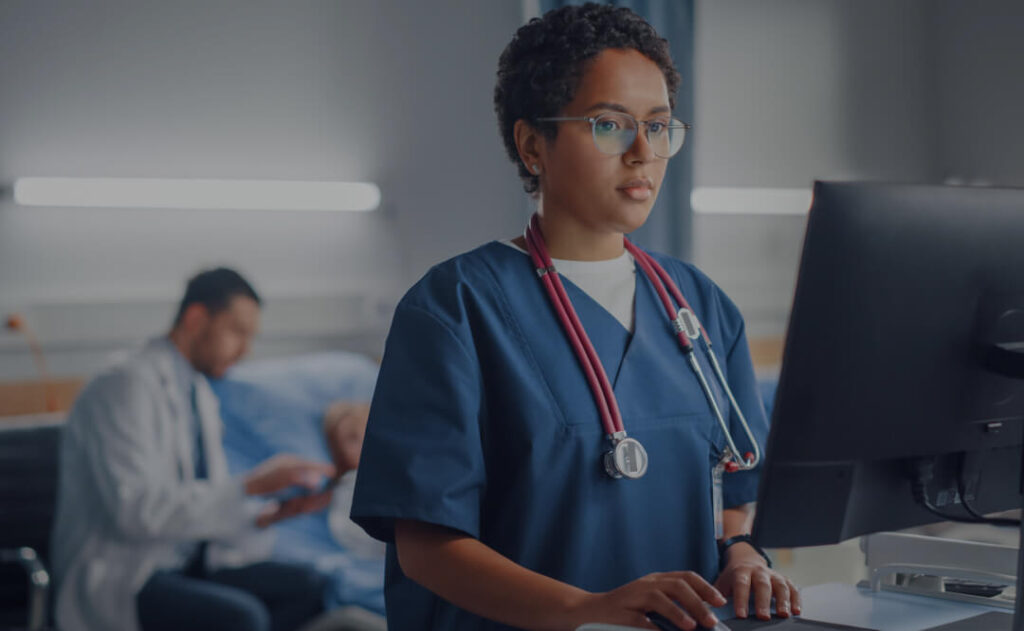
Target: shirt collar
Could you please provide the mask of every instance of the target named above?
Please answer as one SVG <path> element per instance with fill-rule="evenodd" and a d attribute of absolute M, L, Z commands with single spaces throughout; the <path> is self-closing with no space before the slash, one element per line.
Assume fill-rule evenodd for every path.
<path fill-rule="evenodd" d="M 190 393 L 197 377 L 198 373 L 187 359 L 169 337 L 164 337 L 161 341 L 169 348 L 174 372 L 180 386 L 185 393 Z"/>

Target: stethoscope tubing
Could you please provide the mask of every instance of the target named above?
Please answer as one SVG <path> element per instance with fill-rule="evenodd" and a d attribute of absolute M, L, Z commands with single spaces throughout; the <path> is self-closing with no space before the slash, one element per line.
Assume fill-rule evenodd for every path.
<path fill-rule="evenodd" d="M 694 354 L 694 346 L 680 326 L 676 326 L 676 334 L 706 396 L 718 423 L 740 469 L 752 469 L 759 463 L 761 456 L 759 446 L 740 407 L 737 402 L 712 348 L 712 343 L 709 335 L 698 319 L 700 336 L 705 346 L 706 354 L 718 380 L 739 420 L 742 428 L 753 448 L 751 457 L 740 458 L 740 453 L 735 443 L 731 432 L 701 367 Z M 679 316 L 666 291 L 666 285 L 679 307 L 695 314 L 685 297 L 664 268 L 647 253 L 624 238 L 624 245 L 645 272 L 660 297 L 669 319 L 675 321 Z"/>
<path fill-rule="evenodd" d="M 531 221 L 531 229 L 526 230 L 525 236 L 530 247 L 528 248 L 538 273 L 581 365 L 598 406 L 604 429 L 609 436 L 616 436 L 625 432 L 619 409 L 608 377 L 584 328 L 573 308 L 559 276 L 555 270 L 542 238 L 537 218 L 535 214 Z"/>
<path fill-rule="evenodd" d="M 753 469 L 759 463 L 761 455 L 759 446 L 747 421 L 734 396 L 712 348 L 710 337 L 681 292 L 664 268 L 648 254 L 634 245 L 624 236 L 624 245 L 650 281 L 675 328 L 676 335 L 706 397 L 727 442 L 729 453 L 724 453 L 723 458 L 729 471 Z M 611 384 L 591 342 L 574 309 L 548 253 L 539 222 L 538 214 L 533 214 L 524 234 L 531 259 L 574 351 L 578 358 L 596 402 L 603 426 L 609 438 L 615 442 L 626 437 L 624 425 Z M 697 323 L 709 361 L 754 451 L 741 457 L 725 419 L 695 354 L 695 347 L 680 322 L 683 310 L 688 311 Z M 672 297 L 680 307 L 678 312 L 672 302 Z"/>

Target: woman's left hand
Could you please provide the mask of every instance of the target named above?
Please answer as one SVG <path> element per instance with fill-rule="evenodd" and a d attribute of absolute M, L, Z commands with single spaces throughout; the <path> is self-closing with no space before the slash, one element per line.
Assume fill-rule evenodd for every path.
<path fill-rule="evenodd" d="M 768 567 L 763 557 L 751 546 L 745 543 L 737 543 L 727 549 L 727 562 L 714 585 L 722 594 L 733 599 L 736 615 L 740 618 L 747 618 L 751 591 L 753 591 L 755 612 L 759 619 L 768 620 L 771 616 L 771 601 L 774 596 L 777 616 L 784 617 L 801 614 L 801 602 L 799 592 L 793 583 L 783 576 Z"/>

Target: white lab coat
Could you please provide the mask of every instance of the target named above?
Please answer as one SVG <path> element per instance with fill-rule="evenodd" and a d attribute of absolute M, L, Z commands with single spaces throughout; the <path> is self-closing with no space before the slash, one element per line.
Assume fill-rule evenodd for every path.
<path fill-rule="evenodd" d="M 87 385 L 70 414 L 63 435 L 59 489 L 51 557 L 57 586 L 55 611 L 60 630 L 138 631 L 135 596 L 155 570 L 181 564 L 183 542 L 209 540 L 208 559 L 211 566 L 240 565 L 268 556 L 270 539 L 253 525 L 260 505 L 245 496 L 242 479 L 229 477 L 222 443 L 218 401 L 204 377 L 196 376 L 196 400 L 207 463 L 208 479 L 194 479 L 191 404 L 174 371 L 174 349 L 166 339 L 158 339 L 124 362 L 101 374 Z"/>

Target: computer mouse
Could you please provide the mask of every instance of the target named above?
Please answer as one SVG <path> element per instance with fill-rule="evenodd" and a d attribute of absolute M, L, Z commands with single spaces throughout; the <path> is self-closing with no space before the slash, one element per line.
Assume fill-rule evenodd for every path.
<path fill-rule="evenodd" d="M 655 612 L 647 612 L 646 617 L 662 631 L 683 631 L 663 616 Z M 713 627 L 706 627 L 698 624 L 697 631 L 731 631 L 729 627 L 719 620 Z"/>

